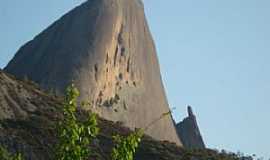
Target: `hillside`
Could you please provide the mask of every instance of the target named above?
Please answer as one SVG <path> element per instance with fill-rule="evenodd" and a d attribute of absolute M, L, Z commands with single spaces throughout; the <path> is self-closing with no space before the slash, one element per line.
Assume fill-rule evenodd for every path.
<path fill-rule="evenodd" d="M 12 76 L 0 71 L 0 109 L 1 113 L 0 130 L 0 145 L 3 146 L 13 153 L 20 152 L 25 156 L 27 160 L 49 160 L 53 157 L 54 145 L 57 142 L 55 128 L 55 122 L 61 118 L 61 114 L 60 109 L 62 100 L 59 97 L 51 96 L 43 92 L 31 82 L 18 80 Z M 232 159 L 238 156 L 218 153 L 217 151 L 205 149 L 203 150 L 191 150 L 182 148 L 173 143 L 166 141 L 159 141 L 155 140 L 149 136 L 145 135 L 140 145 L 135 158 L 137 160 L 177 160 L 194 158 L 201 159 L 207 158 L 222 159 L 222 158 Z M 122 124 L 113 122 L 99 118 L 98 122 L 101 132 L 92 144 L 92 148 L 96 153 L 88 159 L 110 160 L 110 153 L 113 146 L 112 135 L 118 134 L 122 135 L 126 135 L 131 132 L 128 128 L 122 126 Z M 86 111 L 82 111 L 78 113 L 82 119 L 84 116 Z"/>
<path fill-rule="evenodd" d="M 61 116 L 59 108 L 61 105 L 61 99 L 50 96 L 36 88 L 31 81 L 26 82 L 17 80 L 12 76 L 4 73 L 0 70 L 0 108 L 1 112 L 0 139 L 0 144 L 8 148 L 9 151 L 14 152 L 22 152 L 28 159 L 41 160 L 49 159 L 52 157 L 53 147 L 56 142 L 55 133 L 55 123 Z M 120 123 L 115 123 L 99 118 L 99 126 L 101 129 L 101 133 L 95 142 L 94 147 L 97 153 L 96 156 L 102 159 L 109 159 L 109 155 L 113 144 L 112 141 L 112 135 L 119 134 L 125 135 L 131 131 L 128 128 L 122 127 Z M 142 145 L 147 147 L 141 148 L 137 155 L 137 159 L 141 159 L 144 157 L 156 157 L 165 156 L 174 159 L 181 153 L 179 148 L 174 144 L 166 142 L 162 143 L 158 142 L 147 136 L 145 136 Z M 156 153 L 157 150 L 161 150 L 163 152 Z M 83 118 L 83 111 L 80 113 Z"/>

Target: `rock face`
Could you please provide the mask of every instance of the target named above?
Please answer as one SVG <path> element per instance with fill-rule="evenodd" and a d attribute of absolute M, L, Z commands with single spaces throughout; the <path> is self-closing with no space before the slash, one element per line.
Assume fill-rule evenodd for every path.
<path fill-rule="evenodd" d="M 199 129 L 196 119 L 195 115 L 193 114 L 192 109 L 189 105 L 188 107 L 188 117 L 183 120 L 183 121 L 178 123 L 176 126 L 179 137 L 182 142 L 184 147 L 188 148 L 203 149 L 205 148 L 205 145 L 201 135 Z"/>
<path fill-rule="evenodd" d="M 103 117 L 110 120 L 123 122 L 121 123 L 132 128 L 138 127 L 143 128 L 154 120 L 159 118 L 162 114 L 169 111 L 169 109 L 161 79 L 158 61 L 155 46 L 145 18 L 143 5 L 141 0 L 90 0 L 69 12 L 32 40 L 21 47 L 4 70 L 21 78 L 26 77 L 41 85 L 42 89 L 53 90 L 58 94 L 62 94 L 67 85 L 74 82 L 79 89 L 81 93 L 80 99 L 88 101 L 91 105 L 85 109 L 90 109 L 98 113 Z M 155 138 L 161 140 L 168 140 L 181 145 L 174 126 L 172 119 L 168 116 L 154 123 L 146 132 Z"/>

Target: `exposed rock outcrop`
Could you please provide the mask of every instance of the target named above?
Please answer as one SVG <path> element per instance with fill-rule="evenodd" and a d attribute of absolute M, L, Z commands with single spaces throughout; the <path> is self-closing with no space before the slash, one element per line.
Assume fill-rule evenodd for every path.
<path fill-rule="evenodd" d="M 20 80 L 15 79 L 15 77 L 4 73 L 4 72 L 0 70 L 0 121 L 5 119 L 22 120 L 27 119 L 29 115 L 35 114 L 38 112 L 40 112 L 44 111 L 44 113 L 54 112 L 53 107 L 51 106 L 57 105 L 56 100 L 44 93 L 39 90 L 33 83 L 34 82 L 29 81 L 26 83 Z"/>
<path fill-rule="evenodd" d="M 66 86 L 73 81 L 81 92 L 81 99 L 89 101 L 92 106 L 85 109 L 90 109 L 98 113 L 104 118 L 115 121 L 120 121 L 125 125 L 131 128 L 143 128 L 161 115 L 169 110 L 161 79 L 158 61 L 155 46 L 145 18 L 143 5 L 141 0 L 89 0 L 65 15 L 21 48 L 4 70 L 19 77 L 27 77 L 39 84 L 43 88 L 49 90 L 53 89 L 57 94 L 62 94 Z M 157 122 L 147 130 L 148 134 L 159 140 L 168 140 L 181 145 L 179 140 L 171 117 L 165 117 Z"/>
<path fill-rule="evenodd" d="M 192 109 L 189 105 L 188 107 L 188 117 L 183 120 L 176 125 L 178 135 L 182 142 L 184 146 L 184 147 L 194 149 L 204 149 L 205 147 L 205 145 L 202 137 L 197 123 L 196 118 L 192 111 Z"/>

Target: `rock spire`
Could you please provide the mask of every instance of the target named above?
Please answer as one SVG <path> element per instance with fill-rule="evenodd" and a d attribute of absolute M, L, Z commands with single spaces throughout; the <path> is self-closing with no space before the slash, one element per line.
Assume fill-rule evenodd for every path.
<path fill-rule="evenodd" d="M 103 117 L 115 121 L 119 121 L 131 128 L 142 128 L 165 113 L 169 111 L 168 105 L 161 78 L 158 60 L 154 43 L 145 16 L 143 3 L 139 0 L 89 0 L 66 14 L 37 36 L 19 49 L 15 56 L 6 67 L 5 71 L 15 75 L 21 78 L 25 76 L 39 84 L 43 89 L 52 90 L 62 95 L 66 87 L 73 81 L 79 89 L 81 93 L 80 99 L 88 101 L 91 105 L 85 109 L 90 109 L 96 112 Z M 153 124 L 146 132 L 155 138 L 161 140 L 168 140 L 181 145 L 179 140 L 171 117 L 167 116 Z"/>
<path fill-rule="evenodd" d="M 176 125 L 178 135 L 184 146 L 184 147 L 191 148 L 196 148 L 201 149 L 205 148 L 205 145 L 202 137 L 196 120 L 196 116 L 193 113 L 191 106 L 188 106 L 187 109 L 188 113 L 188 117 L 183 120 Z"/>

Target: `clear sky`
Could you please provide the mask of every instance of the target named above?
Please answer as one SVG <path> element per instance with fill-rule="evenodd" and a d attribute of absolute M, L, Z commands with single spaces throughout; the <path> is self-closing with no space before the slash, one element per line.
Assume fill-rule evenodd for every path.
<path fill-rule="evenodd" d="M 197 117 L 202 134 L 208 147 L 242 152 L 250 154 L 255 154 L 270 158 L 270 77 L 269 73 L 270 67 L 270 0 L 264 0 L 168 0 L 145 0 L 145 8 L 150 27 L 156 43 L 164 82 L 168 99 L 171 106 L 177 108 L 174 112 L 175 120 L 180 121 L 186 114 L 186 106 L 191 105 Z M 63 1 L 49 0 L 30 0 L 24 1 L 16 0 L 14 1 L 0 1 L 0 67 L 3 68 L 22 44 L 31 39 L 66 12 L 85 0 L 67 0 Z"/>

